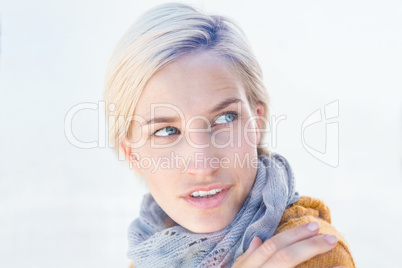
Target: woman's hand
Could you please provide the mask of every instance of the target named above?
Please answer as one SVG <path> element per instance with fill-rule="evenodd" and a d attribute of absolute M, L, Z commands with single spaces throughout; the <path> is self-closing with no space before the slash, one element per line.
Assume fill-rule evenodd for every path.
<path fill-rule="evenodd" d="M 337 242 L 337 237 L 333 235 L 316 235 L 318 232 L 320 227 L 318 222 L 312 222 L 300 225 L 284 232 L 274 236 L 263 243 L 260 238 L 254 237 L 247 251 L 236 260 L 232 268 L 255 267 L 267 268 L 270 267 L 280 268 L 285 267 L 294 267 L 301 263 L 310 259 L 315 256 L 326 252 L 334 248 Z"/>

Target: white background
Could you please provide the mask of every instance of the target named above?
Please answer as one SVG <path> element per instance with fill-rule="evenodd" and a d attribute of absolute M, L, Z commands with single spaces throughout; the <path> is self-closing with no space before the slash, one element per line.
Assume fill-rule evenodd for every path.
<path fill-rule="evenodd" d="M 402 207 L 400 199 L 402 187 L 402 130 L 402 3 L 397 1 L 188 1 L 208 11 L 228 16 L 236 20 L 246 33 L 263 69 L 266 84 L 272 99 L 271 114 L 286 115 L 287 119 L 279 123 L 277 145 L 273 150 L 285 156 L 293 167 L 299 193 L 323 199 L 331 210 L 332 222 L 348 241 L 358 267 L 396 267 L 400 261 Z M 129 262 L 126 257 L 127 243 L 126 236 L 128 224 L 137 216 L 141 198 L 147 189 L 114 155 L 109 148 L 81 149 L 70 144 L 64 135 L 64 120 L 67 113 L 74 105 L 85 102 L 97 104 L 101 99 L 106 65 L 116 43 L 138 16 L 149 8 L 165 1 L 98 1 L 2 0 L 0 6 L 1 47 L 0 60 L 0 267 L 126 267 Z M 331 167 L 312 157 L 302 145 L 301 128 L 303 121 L 313 112 L 336 100 L 339 104 L 339 117 L 335 120 L 339 125 L 339 166 Z M 72 126 L 76 137 L 84 141 L 94 141 L 105 132 L 98 133 L 98 111 L 86 110 L 75 115 Z M 325 122 L 306 132 L 308 142 L 315 147 L 325 148 Z"/>

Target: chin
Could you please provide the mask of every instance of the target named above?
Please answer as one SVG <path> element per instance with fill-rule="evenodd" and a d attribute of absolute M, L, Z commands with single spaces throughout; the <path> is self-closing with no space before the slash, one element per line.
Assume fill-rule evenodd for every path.
<path fill-rule="evenodd" d="M 231 224 L 235 216 L 229 215 L 225 216 L 221 214 L 218 216 L 204 216 L 203 219 L 199 219 L 197 222 L 193 222 L 193 223 L 187 226 L 182 225 L 182 226 L 191 231 L 195 233 L 211 233 L 219 231 Z"/>

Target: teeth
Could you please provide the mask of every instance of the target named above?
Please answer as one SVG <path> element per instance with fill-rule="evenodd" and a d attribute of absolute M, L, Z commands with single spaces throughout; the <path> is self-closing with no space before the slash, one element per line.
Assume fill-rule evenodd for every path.
<path fill-rule="evenodd" d="M 192 193 L 191 196 L 194 197 L 203 197 L 207 196 L 214 195 L 222 191 L 222 189 L 212 189 L 214 190 L 206 191 L 197 191 Z"/>

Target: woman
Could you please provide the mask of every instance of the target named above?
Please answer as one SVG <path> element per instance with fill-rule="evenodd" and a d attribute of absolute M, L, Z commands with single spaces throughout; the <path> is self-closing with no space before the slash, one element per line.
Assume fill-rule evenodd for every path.
<path fill-rule="evenodd" d="M 145 13 L 129 30 L 116 47 L 108 67 L 104 96 L 108 104 L 109 136 L 119 154 L 123 152 L 131 167 L 145 179 L 151 193 L 143 198 L 140 217 L 131 224 L 129 230 L 129 256 L 136 267 L 292 267 L 331 267 L 339 265 L 355 267 L 346 241 L 330 224 L 329 210 L 321 200 L 301 196 L 295 191 L 292 170 L 284 157 L 268 152 L 263 145 L 264 130 L 268 124 L 268 96 L 262 81 L 262 74 L 258 63 L 251 51 L 242 32 L 234 23 L 223 17 L 204 14 L 184 4 L 171 3 L 159 6 Z"/>

